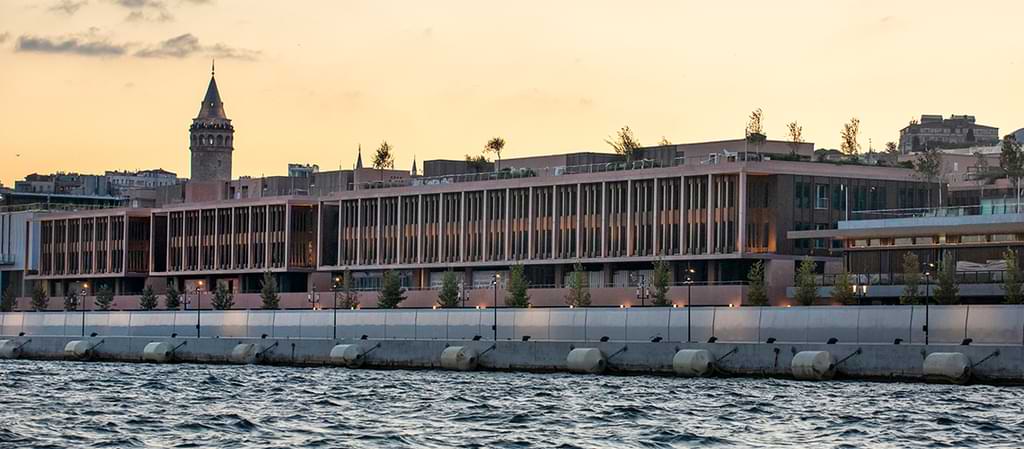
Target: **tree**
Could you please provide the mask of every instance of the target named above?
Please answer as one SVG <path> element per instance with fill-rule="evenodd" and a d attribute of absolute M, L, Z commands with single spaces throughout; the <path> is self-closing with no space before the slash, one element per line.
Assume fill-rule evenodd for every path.
<path fill-rule="evenodd" d="M 15 308 L 17 296 L 13 283 L 10 283 L 7 288 L 3 290 L 2 295 L 0 295 L 0 312 L 11 312 Z"/>
<path fill-rule="evenodd" d="M 763 119 L 763 112 L 760 108 L 753 110 L 750 116 L 745 131 L 745 138 L 747 143 L 754 146 L 756 151 L 760 153 L 761 147 L 766 140 L 766 136 L 764 132 Z"/>
<path fill-rule="evenodd" d="M 671 305 L 671 301 L 668 295 L 670 276 L 669 263 L 659 259 L 654 262 L 651 282 L 652 294 L 652 305 L 657 306 L 667 306 Z"/>
<path fill-rule="evenodd" d="M 836 303 L 849 305 L 850 304 L 855 304 L 857 301 L 850 278 L 850 273 L 845 271 L 836 277 L 832 291 L 832 298 Z"/>
<path fill-rule="evenodd" d="M 1000 155 L 1000 169 L 1007 178 L 1014 190 L 1016 203 L 1015 212 L 1019 212 L 1021 176 L 1024 176 L 1024 154 L 1021 143 L 1017 142 L 1016 138 L 1012 134 L 1004 137 Z"/>
<path fill-rule="evenodd" d="M 747 275 L 748 284 L 747 293 L 747 300 L 748 304 L 756 306 L 763 306 L 768 304 L 768 297 L 764 277 L 764 265 L 763 261 L 759 260 L 752 265 Z"/>
<path fill-rule="evenodd" d="M 860 121 L 858 118 L 854 117 L 846 124 L 844 124 L 841 134 L 841 151 L 846 155 L 850 157 L 857 157 L 860 151 L 861 147 L 858 141 Z"/>
<path fill-rule="evenodd" d="M 1020 304 L 1024 298 L 1024 292 L 1022 292 L 1022 274 L 1019 263 L 1017 252 L 1009 248 L 1003 254 L 1006 267 L 1003 277 L 1004 303 L 1013 304 Z"/>
<path fill-rule="evenodd" d="M 273 274 L 266 270 L 261 281 L 261 289 L 260 293 L 261 303 L 261 308 L 267 310 L 275 310 L 280 308 L 280 299 L 277 290 L 276 282 L 272 275 Z"/>
<path fill-rule="evenodd" d="M 42 311 L 47 309 L 49 302 L 49 298 L 46 293 L 41 288 L 37 288 L 32 292 L 31 303 L 32 309 L 36 311 Z"/>
<path fill-rule="evenodd" d="M 109 311 L 113 304 L 113 293 L 112 289 L 108 286 L 102 286 L 97 292 L 95 300 L 95 305 L 98 310 L 105 311 Z"/>
<path fill-rule="evenodd" d="M 807 306 L 812 305 L 816 302 L 818 298 L 814 272 L 815 266 L 813 261 L 805 258 L 800 264 L 796 274 L 795 285 L 796 289 L 795 294 L 795 299 L 799 304 Z"/>
<path fill-rule="evenodd" d="M 920 262 L 918 256 L 911 252 L 904 253 L 902 267 L 904 288 L 900 300 L 901 304 L 919 304 L 921 301 L 919 289 L 921 279 L 920 266 Z"/>
<path fill-rule="evenodd" d="M 449 271 L 444 273 L 442 280 L 442 285 L 438 295 L 438 302 L 441 308 L 456 308 L 459 304 L 459 291 L 457 278 L 454 272 Z"/>
<path fill-rule="evenodd" d="M 578 262 L 574 265 L 574 269 L 569 278 L 569 291 L 565 299 L 567 305 L 574 307 L 589 307 L 591 304 L 591 297 L 588 286 L 587 272 L 583 268 L 582 264 Z"/>
<path fill-rule="evenodd" d="M 799 147 L 802 142 L 803 144 L 802 131 L 802 126 L 798 124 L 798 122 L 794 121 L 787 124 L 787 133 L 789 140 L 789 144 L 791 148 L 791 155 L 796 155 Z"/>
<path fill-rule="evenodd" d="M 213 296 L 211 300 L 211 305 L 214 310 L 230 310 L 234 305 L 232 293 L 225 284 L 218 284 L 213 293 Z"/>
<path fill-rule="evenodd" d="M 181 308 L 181 294 L 174 283 L 169 284 L 164 298 L 165 304 L 165 308 L 168 310 L 177 310 Z"/>
<path fill-rule="evenodd" d="M 389 270 L 383 274 L 381 282 L 381 287 L 378 298 L 378 307 L 385 309 L 394 309 L 398 307 L 400 303 L 407 299 L 404 295 L 405 290 L 401 287 L 401 281 L 399 276 L 394 270 Z"/>
<path fill-rule="evenodd" d="M 500 137 L 494 137 L 488 141 L 485 145 L 485 152 L 491 152 L 495 154 L 497 159 L 497 163 L 495 165 L 495 171 L 499 171 L 500 169 L 501 154 L 503 149 L 505 146 L 505 140 Z"/>
<path fill-rule="evenodd" d="M 956 304 L 959 299 L 959 286 L 956 277 L 956 263 L 950 252 L 944 250 L 943 255 L 936 273 L 936 285 L 934 295 L 937 304 Z"/>
<path fill-rule="evenodd" d="M 382 182 L 384 175 L 383 171 L 388 168 L 394 168 L 394 157 L 393 148 L 385 141 L 383 141 L 376 151 L 372 164 L 373 168 L 380 170 L 380 178 Z"/>
<path fill-rule="evenodd" d="M 887 155 L 892 156 L 899 156 L 899 150 L 897 145 L 894 141 L 890 141 L 885 144 L 885 151 Z"/>
<path fill-rule="evenodd" d="M 144 289 L 141 297 L 139 303 L 142 310 L 150 311 L 155 309 L 158 305 L 158 299 L 153 290 L 152 286 L 147 285 Z"/>
<path fill-rule="evenodd" d="M 349 270 L 345 270 L 341 277 L 340 294 L 341 292 L 341 301 L 339 304 L 339 308 L 352 309 L 357 308 L 359 305 L 358 293 L 354 290 L 352 275 Z"/>
<path fill-rule="evenodd" d="M 943 162 L 942 153 L 935 147 L 930 148 L 926 147 L 918 156 L 914 163 L 914 168 L 915 176 L 929 184 L 929 185 L 937 183 L 941 180 L 943 172 Z M 928 195 L 928 206 L 931 207 L 931 194 Z M 941 196 L 941 185 L 939 195 Z"/>
<path fill-rule="evenodd" d="M 480 173 L 484 171 L 490 162 L 484 155 L 473 156 L 465 155 L 465 160 L 467 167 L 472 170 L 476 173 Z"/>
<path fill-rule="evenodd" d="M 658 143 L 659 146 L 668 146 L 672 145 L 672 143 L 667 137 L 663 136 L 662 136 Z"/>
<path fill-rule="evenodd" d="M 505 304 L 510 307 L 519 308 L 525 308 L 530 306 L 530 298 L 528 294 L 528 282 L 525 275 L 525 267 L 521 264 L 516 264 L 511 266 L 508 280 L 506 288 L 506 293 Z"/>
<path fill-rule="evenodd" d="M 629 126 L 625 126 L 617 132 L 616 137 L 612 140 L 607 139 L 604 141 L 613 148 L 616 154 L 625 156 L 627 162 L 632 162 L 634 158 L 636 150 L 641 147 L 640 143 Z"/>
<path fill-rule="evenodd" d="M 64 311 L 76 311 L 79 306 L 79 297 L 77 291 L 73 288 L 68 288 L 64 298 Z"/>

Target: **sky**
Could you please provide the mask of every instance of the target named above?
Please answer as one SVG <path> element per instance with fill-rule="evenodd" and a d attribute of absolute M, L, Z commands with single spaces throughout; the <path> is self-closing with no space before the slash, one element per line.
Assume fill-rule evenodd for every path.
<path fill-rule="evenodd" d="M 609 148 L 604 140 L 628 124 L 643 144 L 656 144 L 663 137 L 675 143 L 741 138 L 750 111 L 762 108 L 768 138 L 785 139 L 787 122 L 800 122 L 806 140 L 826 148 L 838 148 L 842 125 L 853 117 L 860 118 L 863 149 L 898 139 L 899 129 L 921 114 L 971 114 L 1004 134 L 1024 126 L 1024 41 L 1020 33 L 1024 2 L 1017 0 L 971 2 L 935 0 L 636 1 L 327 0 L 0 0 L 0 179 L 6 186 L 32 172 L 72 171 L 101 174 L 104 170 L 164 168 L 188 177 L 188 126 L 198 111 L 215 57 L 219 89 L 235 129 L 234 176 L 285 175 L 288 163 L 316 163 L 324 170 L 352 166 L 360 144 L 367 158 L 383 140 L 395 147 L 397 168 L 408 169 L 414 160 L 478 155 L 489 137 L 502 136 L 507 142 L 503 158 Z"/>

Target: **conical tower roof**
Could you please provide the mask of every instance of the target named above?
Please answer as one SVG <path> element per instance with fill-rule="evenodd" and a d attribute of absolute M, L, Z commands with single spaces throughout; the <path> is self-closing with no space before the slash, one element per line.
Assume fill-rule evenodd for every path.
<path fill-rule="evenodd" d="M 211 75 L 211 79 L 209 83 L 208 88 L 202 103 L 197 119 L 227 119 L 226 115 L 216 82 L 215 77 Z"/>

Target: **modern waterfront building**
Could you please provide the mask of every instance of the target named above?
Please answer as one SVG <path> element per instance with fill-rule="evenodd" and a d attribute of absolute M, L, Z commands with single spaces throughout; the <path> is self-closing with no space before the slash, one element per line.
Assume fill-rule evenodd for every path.
<path fill-rule="evenodd" d="M 841 240 L 845 267 L 857 285 L 865 286 L 860 293 L 866 302 L 897 302 L 904 289 L 904 255 L 914 253 L 922 266 L 916 268 L 922 275 L 921 295 L 926 295 L 930 291 L 924 284 L 933 284 L 936 270 L 943 258 L 952 258 L 947 262 L 954 266 L 963 302 L 1001 302 L 1004 292 L 1001 285 L 1005 271 L 1004 253 L 1010 249 L 1020 255 L 1024 245 L 1024 210 L 1011 205 L 997 208 L 975 205 L 951 207 L 869 211 L 854 214 L 851 220 L 840 222 L 836 229 L 788 232 L 789 238 L 797 240 Z M 820 276 L 819 296 L 829 298 L 837 273 Z"/>

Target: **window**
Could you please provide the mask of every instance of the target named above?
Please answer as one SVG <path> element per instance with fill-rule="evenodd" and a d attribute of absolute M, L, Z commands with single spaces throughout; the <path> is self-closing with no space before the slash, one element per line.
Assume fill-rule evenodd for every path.
<path fill-rule="evenodd" d="M 817 184 L 815 187 L 816 191 L 815 198 L 815 209 L 827 209 L 829 201 L 829 186 L 825 184 Z"/>

